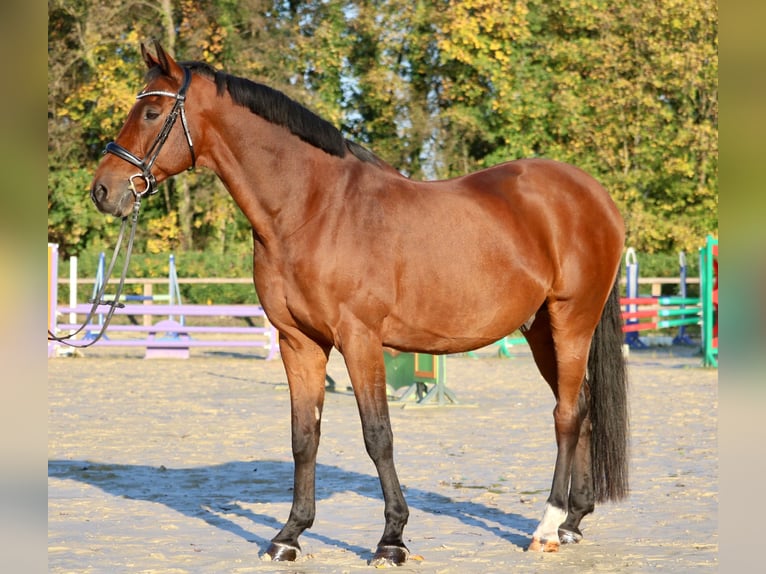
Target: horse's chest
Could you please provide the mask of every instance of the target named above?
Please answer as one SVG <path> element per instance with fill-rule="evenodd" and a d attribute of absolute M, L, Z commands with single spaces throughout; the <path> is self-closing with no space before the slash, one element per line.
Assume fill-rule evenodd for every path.
<path fill-rule="evenodd" d="M 272 322 L 278 328 L 297 327 L 303 330 L 307 328 L 317 331 L 325 331 L 324 327 L 337 312 L 337 305 L 327 295 L 327 286 L 315 272 L 287 265 L 270 265 L 268 261 L 255 264 L 255 284 L 261 304 Z"/>

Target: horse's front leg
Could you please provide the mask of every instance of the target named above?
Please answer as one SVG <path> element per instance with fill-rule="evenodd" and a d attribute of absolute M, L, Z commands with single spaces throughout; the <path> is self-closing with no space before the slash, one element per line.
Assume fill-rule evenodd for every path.
<path fill-rule="evenodd" d="M 381 340 L 374 334 L 361 329 L 356 329 L 351 333 L 346 333 L 341 351 L 345 360 L 359 409 L 366 449 L 377 469 L 385 503 L 385 529 L 371 561 L 372 566 L 400 565 L 407 561 L 409 553 L 403 541 L 403 531 L 409 516 L 409 510 L 403 495 L 395 468 L 393 454 L 393 439 L 388 408 L 385 369 Z"/>
<path fill-rule="evenodd" d="M 292 446 L 295 467 L 294 478 L 293 502 L 289 517 L 283 528 L 273 539 L 266 553 L 272 560 L 291 561 L 296 559 L 300 553 L 298 538 L 302 532 L 312 525 L 315 517 L 315 472 L 317 451 L 320 438 L 321 417 L 323 408 L 326 368 L 330 347 L 322 346 L 300 334 L 280 335 L 280 349 L 288 380 L 291 400 Z"/>

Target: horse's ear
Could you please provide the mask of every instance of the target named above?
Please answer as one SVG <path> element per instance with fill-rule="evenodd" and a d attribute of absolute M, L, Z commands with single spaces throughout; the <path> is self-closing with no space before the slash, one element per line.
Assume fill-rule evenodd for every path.
<path fill-rule="evenodd" d="M 166 53 L 160 44 L 156 39 L 154 42 L 155 49 L 160 66 L 162 70 L 165 75 L 170 75 L 172 58 Z"/>
<path fill-rule="evenodd" d="M 146 63 L 146 67 L 151 70 L 154 66 L 158 66 L 159 64 L 149 52 L 150 51 L 146 49 L 146 45 L 141 41 L 141 56 L 144 60 L 144 63 Z"/>
<path fill-rule="evenodd" d="M 152 69 L 152 68 L 160 66 L 159 62 L 147 49 L 144 43 L 141 43 L 140 47 L 143 60 L 146 64 L 148 69 Z"/>
<path fill-rule="evenodd" d="M 160 68 L 164 75 L 171 76 L 173 71 L 178 67 L 176 63 L 171 56 L 167 54 L 159 42 L 155 40 L 154 45 L 156 53 L 156 59 L 149 51 L 143 43 L 141 45 L 141 50 L 142 56 L 146 64 L 149 69 L 156 67 Z"/>

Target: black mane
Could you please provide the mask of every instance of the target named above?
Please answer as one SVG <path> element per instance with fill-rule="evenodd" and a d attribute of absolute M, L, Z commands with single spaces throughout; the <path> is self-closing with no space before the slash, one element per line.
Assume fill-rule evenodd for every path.
<path fill-rule="evenodd" d="M 262 84 L 217 70 L 206 63 L 193 61 L 178 63 L 182 66 L 188 68 L 193 72 L 213 80 L 216 84 L 218 96 L 228 92 L 235 103 L 248 109 L 270 122 L 284 127 L 307 143 L 337 157 L 344 157 L 349 151 L 362 161 L 378 164 L 382 162 L 373 153 L 360 145 L 345 139 L 339 130 L 329 122 L 277 90 Z"/>

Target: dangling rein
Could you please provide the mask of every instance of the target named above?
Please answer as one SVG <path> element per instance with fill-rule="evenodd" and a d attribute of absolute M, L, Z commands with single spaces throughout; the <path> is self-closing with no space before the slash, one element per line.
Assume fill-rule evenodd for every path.
<path fill-rule="evenodd" d="M 116 292 L 112 301 L 107 301 L 103 299 L 105 291 L 119 253 L 129 217 L 123 217 L 117 242 L 109 265 L 106 271 L 103 282 L 94 298 L 88 301 L 92 306 L 86 318 L 77 330 L 65 336 L 58 336 L 49 329 L 48 334 L 48 340 L 58 342 L 71 347 L 89 347 L 101 339 L 109 325 L 116 308 L 121 308 L 125 305 L 119 301 L 122 292 L 130 261 L 141 202 L 141 194 L 136 194 L 131 217 L 131 226 L 122 273 Z M 95 338 L 86 342 L 80 341 L 75 343 L 70 340 L 86 328 L 100 306 L 109 306 L 109 310 L 99 332 Z"/>

